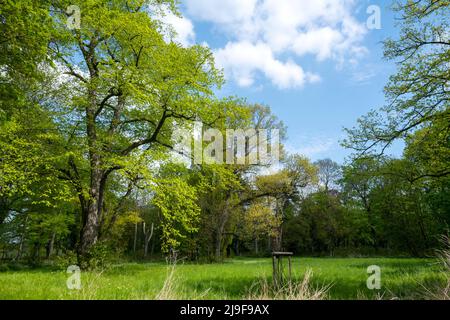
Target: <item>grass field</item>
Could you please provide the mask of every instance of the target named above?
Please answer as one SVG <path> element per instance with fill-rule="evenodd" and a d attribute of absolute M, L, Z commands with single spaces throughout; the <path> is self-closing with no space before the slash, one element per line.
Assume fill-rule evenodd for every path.
<path fill-rule="evenodd" d="M 311 269 L 313 273 L 311 285 L 316 288 L 331 285 L 327 299 L 414 299 L 423 299 L 427 297 L 427 291 L 445 283 L 446 277 L 437 261 L 432 259 L 368 258 L 294 258 L 293 263 L 293 271 L 295 279 L 301 279 L 307 270 Z M 129 263 L 116 265 L 104 272 L 82 272 L 82 290 L 67 290 L 66 283 L 69 274 L 48 268 L 0 272 L 0 299 L 154 299 L 162 289 L 170 269 L 166 263 Z M 178 264 L 174 271 L 170 298 L 183 299 L 245 299 L 262 278 L 270 282 L 272 269 L 271 259 L 233 259 L 221 264 Z M 368 290 L 366 286 L 367 268 L 371 265 L 381 266 L 382 289 L 378 291 Z"/>

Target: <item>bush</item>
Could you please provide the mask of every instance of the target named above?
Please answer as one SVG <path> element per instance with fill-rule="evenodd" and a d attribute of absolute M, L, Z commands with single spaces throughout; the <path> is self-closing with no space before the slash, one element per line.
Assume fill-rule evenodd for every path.
<path fill-rule="evenodd" d="M 20 271 L 24 270 L 29 269 L 29 266 L 23 264 L 18 262 L 10 262 L 8 263 L 0 264 L 0 272 L 15 271 Z"/>
<path fill-rule="evenodd" d="M 55 265 L 58 269 L 65 270 L 71 265 L 77 265 L 78 263 L 77 256 L 75 252 L 73 251 L 67 251 L 63 255 L 55 257 Z"/>
<path fill-rule="evenodd" d="M 111 246 L 104 242 L 99 242 L 94 245 L 84 257 L 79 257 L 78 263 L 82 269 L 99 270 L 99 269 L 103 270 L 109 268 L 114 262 L 118 262 L 121 252 L 118 251 Z"/>
<path fill-rule="evenodd" d="M 5 272 L 9 271 L 9 266 L 5 264 L 0 264 L 0 272 Z"/>

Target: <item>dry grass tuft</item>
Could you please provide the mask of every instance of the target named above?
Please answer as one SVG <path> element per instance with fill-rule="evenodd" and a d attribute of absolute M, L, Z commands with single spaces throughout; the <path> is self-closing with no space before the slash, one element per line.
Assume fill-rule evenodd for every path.
<path fill-rule="evenodd" d="M 275 289 L 272 284 L 268 284 L 267 279 L 263 279 L 253 285 L 247 298 L 250 300 L 322 300 L 327 299 L 329 290 L 332 285 L 328 285 L 321 287 L 314 287 L 311 285 L 311 281 L 313 274 L 312 270 L 307 270 L 301 282 L 292 282 L 284 286 L 279 289 Z"/>
<path fill-rule="evenodd" d="M 179 296 L 177 292 L 178 288 L 177 284 L 177 280 L 175 276 L 175 264 L 174 264 L 169 267 L 166 279 L 165 280 L 162 288 L 155 298 L 155 300 L 175 300 L 179 299 Z"/>
<path fill-rule="evenodd" d="M 426 289 L 427 295 L 428 298 L 434 300 L 450 300 L 450 236 L 442 236 L 441 242 L 444 244 L 443 249 L 437 251 L 437 255 L 442 264 L 445 268 L 445 275 L 447 278 L 447 284 L 443 287 L 439 288 L 435 290 Z"/>
<path fill-rule="evenodd" d="M 80 290 L 75 290 L 74 295 L 76 300 L 96 300 L 99 293 L 99 291 L 101 287 L 101 280 L 104 270 L 100 270 L 102 271 L 98 271 L 92 272 L 92 273 L 89 277 L 85 277 L 85 281 L 83 282 Z"/>
<path fill-rule="evenodd" d="M 438 250 L 438 255 L 439 259 L 442 263 L 446 269 L 450 271 L 450 237 L 448 236 L 443 236 L 441 240 L 444 246 L 444 249 L 440 250 Z"/>

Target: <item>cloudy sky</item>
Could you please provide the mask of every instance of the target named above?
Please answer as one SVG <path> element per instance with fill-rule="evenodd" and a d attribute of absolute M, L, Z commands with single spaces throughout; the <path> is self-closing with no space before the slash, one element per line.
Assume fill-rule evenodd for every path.
<path fill-rule="evenodd" d="M 288 127 L 287 150 L 310 156 L 313 160 L 328 157 L 342 163 L 349 152 L 338 145 L 343 136 L 342 128 L 354 126 L 358 117 L 384 104 L 383 87 L 389 77 L 395 70 L 395 66 L 383 60 L 381 41 L 389 36 L 395 36 L 394 16 L 389 7 L 389 1 L 376 0 L 181 0 L 182 19 L 171 15 L 165 18 L 178 33 L 177 40 L 184 45 L 198 43 L 207 45 L 213 50 L 218 67 L 223 68 L 227 81 L 219 96 L 236 95 L 247 98 L 249 102 L 267 104 Z M 381 9 L 381 29 L 369 27 L 373 25 L 373 4 Z"/>

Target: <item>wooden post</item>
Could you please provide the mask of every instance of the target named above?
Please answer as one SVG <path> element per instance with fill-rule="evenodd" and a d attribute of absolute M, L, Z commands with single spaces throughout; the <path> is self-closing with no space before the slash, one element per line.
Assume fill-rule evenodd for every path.
<path fill-rule="evenodd" d="M 277 272 L 276 259 L 277 259 L 275 255 L 272 256 L 273 268 L 273 280 L 274 286 L 276 289 L 277 285 Z"/>
<path fill-rule="evenodd" d="M 292 280 L 292 275 L 291 260 L 291 256 L 288 256 L 289 272 L 289 284 L 291 284 Z"/>
<path fill-rule="evenodd" d="M 272 254 L 273 270 L 273 278 L 274 286 L 277 290 L 280 286 L 282 286 L 284 281 L 283 276 L 283 271 L 284 271 L 282 259 L 284 255 L 285 256 L 288 257 L 288 270 L 289 274 L 288 275 L 289 283 L 291 283 L 292 279 L 292 273 L 291 256 L 294 254 L 291 252 L 273 252 Z"/>
<path fill-rule="evenodd" d="M 137 237 L 137 223 L 135 223 L 134 237 L 133 252 L 135 255 L 136 253 Z"/>
<path fill-rule="evenodd" d="M 282 286 L 284 282 L 283 281 L 283 270 L 284 272 L 283 263 L 283 256 L 280 255 L 279 260 L 279 277 L 280 283 Z"/>

